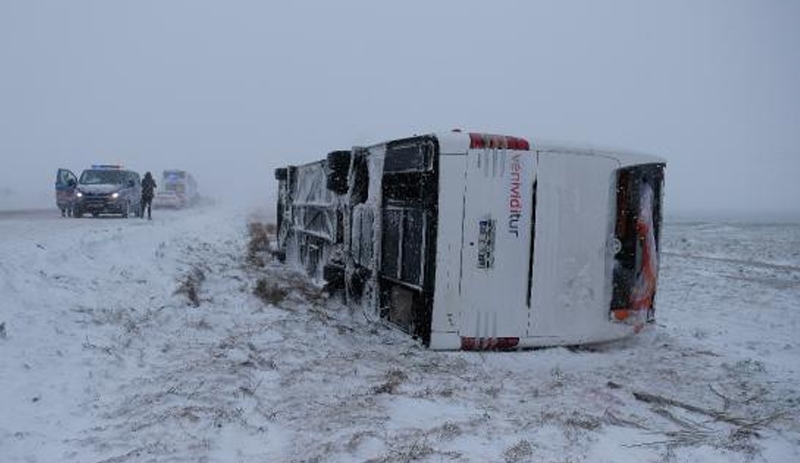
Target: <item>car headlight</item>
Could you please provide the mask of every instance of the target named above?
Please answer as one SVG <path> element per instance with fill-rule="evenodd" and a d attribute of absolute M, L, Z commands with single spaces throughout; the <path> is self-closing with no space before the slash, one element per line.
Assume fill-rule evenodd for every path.
<path fill-rule="evenodd" d="M 119 193 L 117 192 L 116 192 L 111 195 L 111 196 L 114 200 L 115 199 L 119 197 Z"/>
<path fill-rule="evenodd" d="M 79 191 L 76 192 L 76 197 L 80 198 L 83 197 L 83 193 Z"/>

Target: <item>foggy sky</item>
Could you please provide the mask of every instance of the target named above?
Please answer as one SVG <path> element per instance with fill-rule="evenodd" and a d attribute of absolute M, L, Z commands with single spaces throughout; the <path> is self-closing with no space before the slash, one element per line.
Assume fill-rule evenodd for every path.
<path fill-rule="evenodd" d="M 182 167 L 195 173 L 203 192 L 230 204 L 272 208 L 274 167 L 321 159 L 328 151 L 412 135 L 455 128 L 580 143 L 633 149 L 667 157 L 666 212 L 800 212 L 800 2 L 795 0 L 747 1 L 405 1 L 401 2 L 357 1 L 47 1 L 2 1 L 0 5 L 0 197 L 0 205 L 53 207 L 54 172 L 61 166 L 78 172 L 93 163 L 116 161 L 140 172 Z"/>

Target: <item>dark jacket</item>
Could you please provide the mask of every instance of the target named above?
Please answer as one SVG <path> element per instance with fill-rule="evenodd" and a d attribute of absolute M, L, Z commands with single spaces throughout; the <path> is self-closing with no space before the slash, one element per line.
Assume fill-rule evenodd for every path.
<path fill-rule="evenodd" d="M 157 186 L 151 174 L 148 172 L 144 177 L 141 183 L 142 189 L 142 197 L 146 200 L 152 200 L 154 196 L 154 190 Z"/>

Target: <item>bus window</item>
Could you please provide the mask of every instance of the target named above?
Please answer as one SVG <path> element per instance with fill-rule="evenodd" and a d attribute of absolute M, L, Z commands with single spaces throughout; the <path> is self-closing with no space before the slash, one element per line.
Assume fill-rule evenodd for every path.
<path fill-rule="evenodd" d="M 408 208 L 392 207 L 385 210 L 384 214 L 381 271 L 382 275 L 394 280 L 416 286 L 421 287 L 423 283 L 423 275 L 422 266 L 425 249 L 424 222 L 424 214 L 422 209 L 416 208 Z"/>
<path fill-rule="evenodd" d="M 421 266 L 424 247 L 423 234 L 423 211 L 420 209 L 406 209 L 403 224 L 402 259 L 400 279 L 405 282 L 420 286 L 422 285 L 422 270 Z"/>
<path fill-rule="evenodd" d="M 370 268 L 372 267 L 373 247 L 373 222 L 374 218 L 372 209 L 362 204 L 360 204 L 353 209 L 353 217 L 351 241 L 351 253 L 356 263 L 361 266 Z"/>
<path fill-rule="evenodd" d="M 381 273 L 385 276 L 394 279 L 398 279 L 399 275 L 399 268 L 398 261 L 400 258 L 400 250 L 402 223 L 403 210 L 394 208 L 385 210 L 383 216 L 383 234 L 381 262 Z"/>

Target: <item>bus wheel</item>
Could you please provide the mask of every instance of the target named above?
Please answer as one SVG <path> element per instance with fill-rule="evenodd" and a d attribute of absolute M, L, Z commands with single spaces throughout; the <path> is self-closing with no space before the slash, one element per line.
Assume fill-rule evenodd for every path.
<path fill-rule="evenodd" d="M 348 173 L 350 165 L 351 152 L 342 150 L 330 152 L 327 157 L 327 164 L 329 171 L 327 179 L 326 187 L 335 193 L 340 194 L 346 193 L 348 189 Z"/>

